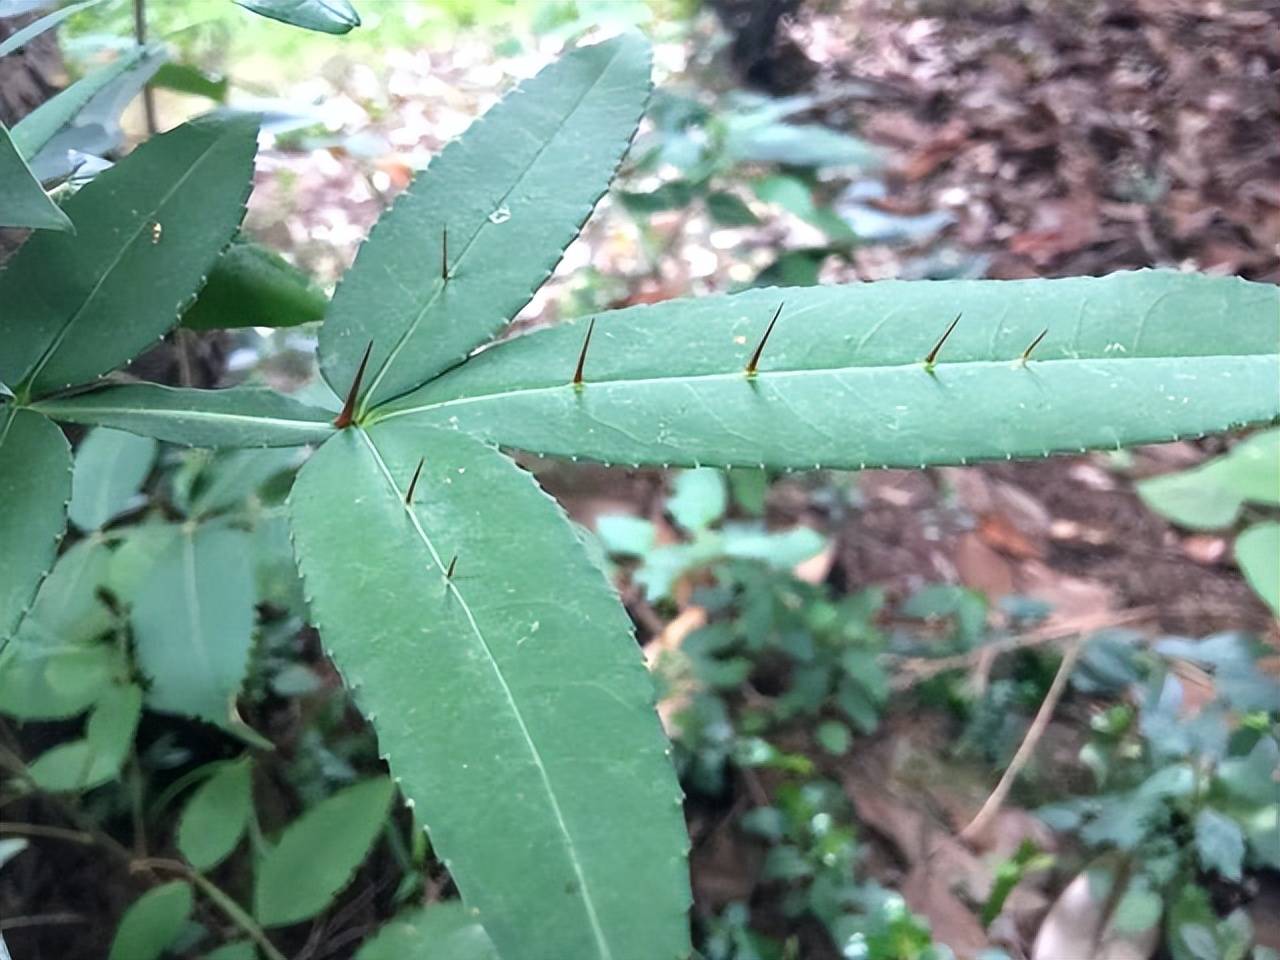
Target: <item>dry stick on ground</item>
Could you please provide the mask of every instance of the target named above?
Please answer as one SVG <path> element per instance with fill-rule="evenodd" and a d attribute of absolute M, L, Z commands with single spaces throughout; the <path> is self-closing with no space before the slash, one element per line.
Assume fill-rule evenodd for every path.
<path fill-rule="evenodd" d="M 1048 691 L 1021 744 L 996 787 L 973 819 L 958 835 L 962 841 L 971 842 L 983 833 L 997 815 L 1014 782 L 1033 754 L 1036 746 L 1047 728 L 1076 662 L 1082 650 L 1084 641 L 1080 637 L 1069 644 Z"/>
<path fill-rule="evenodd" d="M 892 691 L 898 692 L 909 689 L 942 673 L 970 668 L 987 656 L 993 658 L 1012 652 L 1095 632 L 1106 628 L 1141 622 L 1154 615 L 1154 607 L 1137 607 L 1128 610 L 1068 619 L 1016 636 L 996 641 L 955 656 L 941 657 L 884 657 L 885 664 L 897 670 L 890 684 Z"/>

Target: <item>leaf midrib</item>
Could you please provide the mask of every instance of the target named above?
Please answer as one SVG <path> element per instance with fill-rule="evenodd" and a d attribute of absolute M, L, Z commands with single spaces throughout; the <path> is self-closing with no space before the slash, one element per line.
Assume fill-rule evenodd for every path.
<path fill-rule="evenodd" d="M 53 341 L 21 381 L 28 391 L 32 388 L 44 369 L 61 346 L 71 329 L 94 301 L 107 281 L 118 267 L 126 254 L 133 249 L 135 244 L 149 225 L 155 221 L 159 213 L 205 162 L 213 151 L 224 143 L 230 131 L 225 129 L 216 136 L 174 184 L 152 208 L 121 247 L 101 274 L 78 308 L 56 334 Z"/>
<path fill-rule="evenodd" d="M 454 580 L 445 577 L 447 588 L 459 604 L 500 686 L 538 772 L 564 843 L 566 851 L 577 881 L 577 891 L 580 895 L 602 960 L 612 960 L 613 954 L 602 928 L 573 837 L 569 830 L 560 804 L 541 755 L 534 741 L 501 667 L 497 661 L 469 605 Z M 446 569 L 441 556 L 410 505 L 405 504 L 405 494 L 396 483 L 374 442 L 365 429 L 355 428 L 398 502 L 405 505 L 405 510 L 418 537 L 426 547 L 441 574 Z"/>
<path fill-rule="evenodd" d="M 926 371 L 920 361 L 890 364 L 774 370 L 760 370 L 750 379 L 741 368 L 728 372 L 657 377 L 620 377 L 586 380 L 582 389 L 589 390 L 593 386 L 670 386 L 698 382 L 733 381 L 748 384 L 794 378 L 866 374 L 893 370 L 904 371 L 916 369 L 921 377 L 943 380 L 948 368 L 1017 368 L 1021 361 L 1016 360 L 962 361 L 939 364 L 932 373 Z M 398 417 L 451 407 L 518 397 L 549 394 L 559 391 L 576 391 L 571 381 L 556 384 L 522 387 L 427 402 L 415 406 L 373 411 L 366 422 L 368 426 Z M 1029 372 L 1044 365 L 1057 364 L 1139 363 L 1157 361 L 1176 361 L 1182 365 L 1190 361 L 1222 359 L 1257 360 L 1275 360 L 1273 354 L 1221 354 L 1193 358 L 1179 357 L 1130 357 L 1058 358 L 1032 361 L 1027 367 Z"/>
<path fill-rule="evenodd" d="M 622 51 L 620 46 L 601 67 L 597 75 L 575 100 L 571 109 L 560 119 L 551 135 L 546 137 L 514 182 L 501 196 L 497 203 L 497 208 L 501 208 L 511 196 L 525 181 L 547 150 L 576 115 L 588 95 L 594 91 L 608 73 Z M 446 281 L 439 283 L 409 325 L 397 340 L 395 345 L 379 368 L 362 400 L 359 415 L 363 415 L 390 367 L 394 364 L 400 353 L 449 285 Z M 486 217 L 468 239 L 461 252 L 452 264 L 446 264 L 451 277 L 461 265 L 490 222 Z"/>

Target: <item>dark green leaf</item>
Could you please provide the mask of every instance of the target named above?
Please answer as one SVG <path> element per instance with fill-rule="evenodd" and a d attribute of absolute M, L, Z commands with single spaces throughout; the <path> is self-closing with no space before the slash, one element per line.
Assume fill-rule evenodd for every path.
<path fill-rule="evenodd" d="M 404 417 L 414 424 L 454 427 L 501 444 L 541 453 L 629 463 L 818 467 L 910 466 L 1017 457 L 1171 439 L 1280 418 L 1280 342 L 1276 339 L 1277 288 L 1236 279 L 1145 271 L 1069 280 L 884 282 L 807 289 L 765 290 L 629 308 L 599 316 L 581 391 L 570 382 L 584 332 L 582 323 L 564 324 L 503 343 L 373 414 L 374 423 Z M 780 303 L 786 304 L 752 380 L 744 367 Z M 922 362 L 959 311 L 964 314 L 930 373 Z M 1018 358 L 1047 326 L 1050 332 L 1025 366 Z"/>
<path fill-rule="evenodd" d="M 76 450 L 71 501 L 68 506 L 68 516 L 80 529 L 88 531 L 100 528 L 128 508 L 149 474 L 156 455 L 157 445 L 154 440 L 107 428 L 90 430 Z"/>
<path fill-rule="evenodd" d="M 451 142 L 376 225 L 335 295 L 319 337 L 324 378 L 339 396 L 347 393 L 368 343 L 374 345 L 364 384 L 364 406 L 374 406 L 412 389 L 461 360 L 500 330 L 526 303 L 549 274 L 605 190 L 631 139 L 648 94 L 650 62 L 646 43 L 630 33 L 594 46 L 576 49 L 512 92 L 459 140 Z M 446 226 L 451 280 L 442 280 L 440 263 Z"/>
<path fill-rule="evenodd" d="M 0 123 L 0 195 L 3 199 L 3 205 L 0 209 L 0 227 L 19 227 L 75 233 L 75 227 L 64 211 L 48 196 L 27 165 L 5 126 Z"/>
<path fill-rule="evenodd" d="M 178 849 L 191 865 L 202 872 L 214 867 L 233 851 L 244 832 L 253 809 L 252 790 L 252 764 L 247 758 L 223 765 L 196 789 L 184 807 L 178 823 L 177 841 Z"/>
<path fill-rule="evenodd" d="M 206 447 L 286 447 L 318 442 L 331 435 L 333 414 L 265 388 L 239 387 L 216 390 L 182 389 L 142 383 L 105 387 L 68 397 L 48 399 L 34 404 L 33 408 L 53 418 L 78 423 L 107 426 L 174 443 Z"/>
<path fill-rule="evenodd" d="M 236 242 L 220 257 L 195 302 L 183 316 L 182 325 L 190 329 L 204 330 L 222 328 L 259 327 L 290 327 L 322 319 L 329 300 L 306 273 L 286 261 L 278 254 L 254 243 Z"/>
<path fill-rule="evenodd" d="M 13 256 L 0 278 L 0 339 L 7 347 L 0 355 L 0 380 L 16 385 L 17 394 L 37 396 L 90 380 L 128 359 L 172 327 L 216 257 L 238 228 L 251 182 L 257 130 L 257 118 L 240 116 L 230 119 L 193 121 L 146 142 L 120 163 L 101 174 L 66 201 L 65 211 L 77 224 L 77 234 L 37 233 Z"/>
<path fill-rule="evenodd" d="M 278 926 L 298 922 L 319 913 L 348 882 L 355 870 L 364 859 L 384 824 L 395 787 L 389 779 L 373 779 L 347 788 L 317 804 L 286 829 L 278 844 L 263 857 L 259 870 L 255 896 L 255 915 L 264 926 Z"/>
<path fill-rule="evenodd" d="M 593 565 L 561 510 L 515 464 L 474 439 L 448 431 L 419 432 L 390 425 L 369 431 L 347 429 L 324 445 L 300 473 L 290 499 L 295 547 L 320 635 L 378 733 L 380 749 L 430 833 L 433 843 L 499 951 L 511 956 L 637 960 L 682 956 L 688 952 L 686 846 L 677 785 L 655 714 L 653 686 L 634 644 L 631 625 L 603 574 Z M 425 453 L 413 509 L 405 508 L 406 486 Z M 454 578 L 444 576 L 454 554 L 458 558 Z"/>
<path fill-rule="evenodd" d="M 229 87 L 228 79 L 224 76 L 210 74 L 190 64 L 184 63 L 165 63 L 156 73 L 152 81 L 152 86 L 164 88 L 187 94 L 205 97 L 220 103 L 225 102 Z"/>
<path fill-rule="evenodd" d="M 150 889 L 133 903 L 122 919 L 111 948 L 108 960 L 157 960 L 178 937 L 191 914 L 193 906 L 192 890 L 185 881 L 174 881 Z"/>
<path fill-rule="evenodd" d="M 14 631 L 47 571 L 52 567 L 57 545 L 64 531 L 66 505 L 71 495 L 71 448 L 56 425 L 36 413 L 0 405 L 0 504 L 4 505 L 0 512 L 0 650 Z"/>
<path fill-rule="evenodd" d="M 348 0 L 235 0 L 238 6 L 262 16 L 305 29 L 336 35 L 345 34 L 362 23 L 356 10 Z"/>
<path fill-rule="evenodd" d="M 708 211 L 713 219 L 720 225 L 730 227 L 748 226 L 758 224 L 759 220 L 742 199 L 732 193 L 721 191 L 711 193 L 706 200 Z"/>

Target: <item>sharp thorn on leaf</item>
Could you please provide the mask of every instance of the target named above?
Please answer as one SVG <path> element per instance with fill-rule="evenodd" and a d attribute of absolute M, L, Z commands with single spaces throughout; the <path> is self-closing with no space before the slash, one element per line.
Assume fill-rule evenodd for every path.
<path fill-rule="evenodd" d="M 352 424 L 355 412 L 355 407 L 358 397 L 362 380 L 370 355 L 372 347 L 372 340 L 367 346 L 356 372 L 342 409 L 333 424 L 337 429 L 344 429 Z"/>
<path fill-rule="evenodd" d="M 777 322 L 786 303 L 780 303 L 767 327 L 765 332 L 755 349 L 745 368 L 746 375 L 750 378 L 756 376 L 758 364 L 765 346 Z"/>
<path fill-rule="evenodd" d="M 441 268 L 441 280 L 447 282 L 450 278 L 448 248 L 448 230 L 447 224 L 443 226 L 442 239 Z"/>
<path fill-rule="evenodd" d="M 958 314 L 925 358 L 924 363 L 926 370 L 932 371 L 935 365 L 936 361 L 941 349 L 960 321 L 962 314 Z"/>
<path fill-rule="evenodd" d="M 1030 344 L 1024 351 L 1021 356 L 1021 361 L 1024 365 L 1030 358 L 1032 353 L 1050 331 L 1046 327 Z"/>
<path fill-rule="evenodd" d="M 406 506 L 412 506 L 415 490 L 426 458 L 421 458 L 418 462 L 407 490 L 405 497 L 405 502 Z"/>
<path fill-rule="evenodd" d="M 576 367 L 572 382 L 573 386 L 577 389 L 581 389 L 584 384 L 583 378 L 585 361 L 593 332 L 595 323 L 595 318 L 593 317 L 590 322 L 585 336 Z"/>
<path fill-rule="evenodd" d="M 454 554 L 448 565 L 446 572 L 446 578 L 452 581 L 454 574 L 458 555 Z"/>

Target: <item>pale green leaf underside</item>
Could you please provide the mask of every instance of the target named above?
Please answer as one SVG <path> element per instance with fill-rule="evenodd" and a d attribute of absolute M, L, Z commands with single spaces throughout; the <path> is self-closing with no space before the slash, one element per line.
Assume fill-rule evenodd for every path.
<path fill-rule="evenodd" d="M 335 662 L 378 733 L 380 747 L 473 910 L 505 960 L 572 957 L 576 960 L 674 960 L 687 954 L 685 912 L 689 899 L 680 797 L 653 705 L 655 696 L 624 613 L 603 574 L 593 566 L 561 510 L 513 462 L 473 439 L 448 431 L 407 429 L 391 424 L 371 430 L 347 429 L 325 444 L 301 472 L 290 497 L 295 547 L 316 623 Z M 420 457 L 424 463 L 412 511 L 403 502 L 412 475 Z M 447 580 L 444 570 L 456 554 L 456 576 Z"/>
<path fill-rule="evenodd" d="M 452 427 L 500 444 L 539 453 L 622 463 L 851 468 L 959 463 L 1163 441 L 1280 418 L 1280 302 L 1276 287 L 1233 279 L 1143 270 L 1100 278 L 1015 281 L 883 282 L 831 287 L 763 290 L 621 310 L 600 315 L 586 364 L 584 390 L 570 384 L 586 325 L 577 323 L 540 331 L 480 353 L 467 363 L 373 414 L 370 421 Z M 743 369 L 775 309 L 785 300 L 784 310 L 753 379 Z M 959 311 L 964 314 L 930 374 L 921 361 Z M 1027 346 L 1046 327 L 1049 332 L 1027 365 L 1017 362 Z"/>
<path fill-rule="evenodd" d="M 46 193 L 29 168 L 8 130 L 0 123 L 0 195 L 3 199 L 3 205 L 0 209 L 0 227 L 19 227 L 75 233 L 75 228 L 67 215 Z"/>
<path fill-rule="evenodd" d="M 0 646 L 1 650 L 34 597 L 40 581 L 53 564 L 57 546 L 65 527 L 65 508 L 71 494 L 71 449 L 57 426 L 37 413 L 0 406 Z"/>
<path fill-rule="evenodd" d="M 606 188 L 629 143 L 647 97 L 650 67 L 647 44 L 630 35 L 569 53 L 518 88 L 442 152 L 378 223 L 336 292 L 319 337 L 324 378 L 340 396 L 346 394 L 367 344 L 373 344 L 363 396 L 368 407 L 409 391 L 460 360 L 509 322 L 548 276 Z M 441 278 L 442 239 L 447 225 L 451 280 Z"/>
<path fill-rule="evenodd" d="M 278 842 L 261 860 L 255 894 L 255 913 L 260 922 L 268 926 L 294 923 L 320 912 L 349 881 L 355 870 L 364 859 L 385 823 L 394 788 L 390 780 L 379 778 L 355 784 L 323 800 L 287 828 Z"/>
<path fill-rule="evenodd" d="M 73 122 L 79 112 L 100 92 L 119 77 L 130 70 L 148 53 L 156 56 L 162 48 L 157 45 L 148 47 L 140 46 L 123 53 L 113 62 L 85 76 L 61 91 L 16 123 L 11 132 L 14 143 L 26 159 L 30 160 L 60 131 Z"/>
<path fill-rule="evenodd" d="M 372 939 L 366 942 L 356 954 L 355 960 L 500 960 L 483 927 L 471 917 L 460 901 L 436 902 L 427 907 L 405 911 L 384 925 Z"/>
<path fill-rule="evenodd" d="M 180 311 L 198 289 L 209 267 L 237 230 L 251 184 L 257 125 L 255 117 L 241 116 L 228 119 L 193 121 L 146 142 L 120 163 L 101 174 L 67 201 L 64 208 L 76 225 L 76 235 L 38 232 L 16 253 L 0 276 L 0 343 L 0 377 L 21 395 L 39 396 L 93 379 L 127 360 L 176 324 Z"/>
<path fill-rule="evenodd" d="M 0 42 L 0 58 L 18 50 L 42 34 L 55 27 L 68 17 L 97 4 L 103 0 L 82 0 L 82 2 L 69 5 L 53 11 L 25 26 Z"/>
<path fill-rule="evenodd" d="M 199 447 L 262 447 L 295 446 L 319 442 L 332 434 L 332 413 L 264 388 L 242 387 L 214 390 L 174 388 L 151 384 L 128 384 L 105 387 L 73 396 L 40 401 L 32 407 L 53 418 L 76 423 L 107 426 L 173 443 Z"/>
<path fill-rule="evenodd" d="M 157 452 L 155 440 L 107 428 L 97 428 L 89 432 L 80 443 L 75 454 L 72 495 L 68 508 L 69 519 L 82 530 L 89 531 L 103 526 L 128 508 L 149 474 Z"/>
<path fill-rule="evenodd" d="M 222 727 L 232 723 L 234 700 L 247 671 L 252 639 L 255 591 L 250 563 L 252 542 L 247 532 L 207 524 L 180 526 L 167 547 L 157 555 L 156 562 L 135 598 L 131 615 L 138 666 L 151 682 L 147 705 L 157 710 L 205 719 Z"/>

